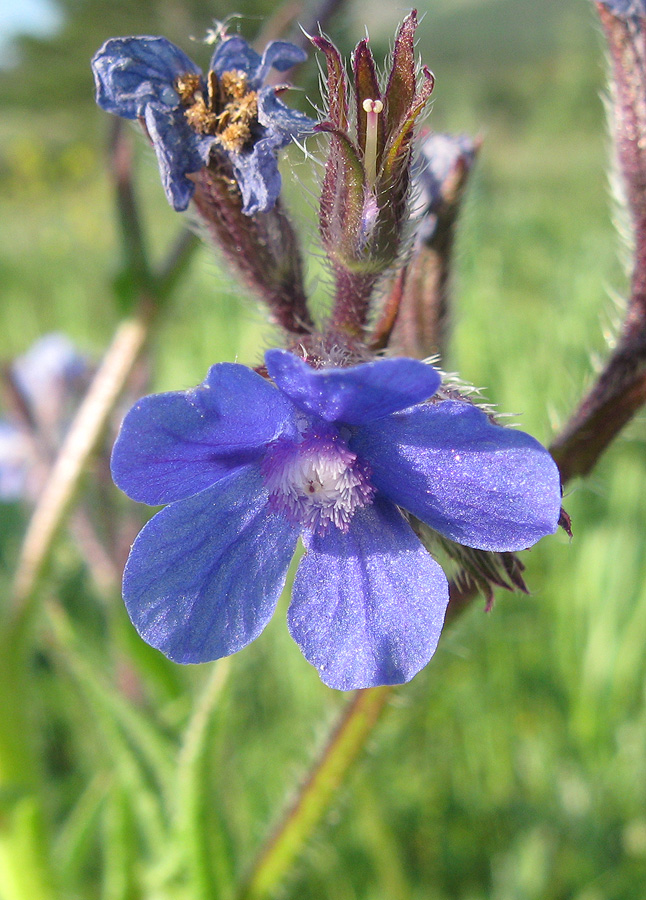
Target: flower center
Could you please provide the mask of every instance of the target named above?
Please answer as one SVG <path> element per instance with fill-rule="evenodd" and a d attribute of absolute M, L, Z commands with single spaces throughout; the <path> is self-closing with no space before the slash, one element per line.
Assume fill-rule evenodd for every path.
<path fill-rule="evenodd" d="M 251 139 L 253 128 L 258 122 L 258 93 L 249 89 L 247 76 L 243 71 L 233 70 L 222 73 L 219 79 L 213 70 L 208 73 L 205 92 L 201 77 L 193 73 L 187 73 L 177 77 L 174 86 L 185 109 L 185 115 L 192 129 L 199 134 L 215 136 L 224 149 L 230 152 L 240 152 Z"/>
<path fill-rule="evenodd" d="M 329 428 L 312 428 L 304 433 L 300 442 L 282 437 L 271 444 L 262 464 L 262 473 L 270 495 L 270 502 L 275 511 L 284 513 L 295 524 L 299 524 L 320 534 L 324 534 L 332 524 L 345 533 L 356 509 L 371 504 L 376 489 L 369 483 L 370 469 L 349 449 L 336 430 Z"/>

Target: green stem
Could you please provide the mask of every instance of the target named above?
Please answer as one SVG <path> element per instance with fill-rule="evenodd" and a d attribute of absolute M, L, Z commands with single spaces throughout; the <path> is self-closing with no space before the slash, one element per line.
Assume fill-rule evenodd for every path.
<path fill-rule="evenodd" d="M 153 289 L 154 277 L 152 273 L 133 183 L 133 143 L 122 119 L 114 118 L 109 145 L 109 165 L 115 191 L 116 209 L 124 263 L 124 274 L 132 289 L 132 300 L 136 300 L 137 296 L 149 292 Z"/>
<path fill-rule="evenodd" d="M 390 685 L 358 691 L 344 709 L 323 750 L 297 795 L 296 799 L 262 849 L 235 900 L 255 900 L 266 896 L 281 880 L 328 807 L 351 765 L 361 752 L 393 689 Z"/>

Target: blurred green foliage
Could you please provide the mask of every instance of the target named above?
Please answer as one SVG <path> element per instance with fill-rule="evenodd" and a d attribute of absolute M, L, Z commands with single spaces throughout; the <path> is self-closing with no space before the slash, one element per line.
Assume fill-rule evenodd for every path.
<path fill-rule="evenodd" d="M 446 633 L 434 661 L 409 685 L 399 689 L 369 748 L 285 889 L 284 896 L 338 900 L 636 900 L 646 881 L 646 578 L 646 485 L 644 421 L 640 420 L 612 447 L 587 483 L 573 485 L 566 498 L 576 538 L 550 537 L 525 556 L 531 598 L 502 595 L 486 617 L 479 603 Z M 42 599 L 58 598 L 67 618 L 37 613 L 28 665 L 28 708 L 22 710 L 39 773 L 37 798 L 53 853 L 56 897 L 112 900 L 215 897 L 212 879 L 229 886 L 252 856 L 343 698 L 323 687 L 287 635 L 282 612 L 257 642 L 233 659 L 231 675 L 220 696 L 208 693 L 213 666 L 182 669 L 143 645 L 131 629 L 118 596 L 103 604 L 71 541 L 61 540 Z M 453 3 L 429 3 L 420 31 L 420 52 L 438 77 L 431 127 L 484 134 L 484 146 L 468 199 L 459 242 L 454 341 L 448 367 L 480 386 L 502 411 L 522 412 L 522 426 L 546 443 L 582 393 L 616 315 L 613 297 L 627 289 L 609 199 L 603 106 L 604 66 L 592 5 L 583 0 L 535 4 L 512 0 Z M 107 36 L 131 33 L 164 33 L 190 51 L 186 35 L 197 35 L 231 11 L 197 0 L 136 3 L 65 0 L 66 26 L 51 41 L 21 41 L 22 65 L 0 77 L 0 217 L 5 235 L 0 245 L 0 350 L 5 357 L 22 352 L 39 333 L 61 329 L 98 356 L 117 322 L 109 285 L 118 268 L 112 199 L 104 170 L 103 138 L 110 123 L 93 104 L 88 60 Z M 200 253 L 157 332 L 153 348 L 154 388 L 179 389 L 200 381 L 210 363 L 229 358 L 255 365 L 272 335 L 206 246 Z M 154 158 L 142 140 L 138 145 L 138 188 L 154 254 L 159 256 L 178 225 L 160 190 Z M 310 283 L 324 296 L 311 205 L 302 204 L 302 187 L 313 184 L 308 165 L 296 150 L 285 167 L 288 201 L 307 239 Z M 328 29 L 351 43 L 368 23 L 378 46 L 385 48 L 401 10 L 358 3 L 346 10 Z M 0 520 L 2 583 L 8 583 L 25 514 L 9 506 Z M 198 701 L 214 707 L 195 758 L 183 744 Z M 238 8 L 250 17 L 265 14 L 273 5 L 248 1 Z M 11 660 L 2 661 L 3 692 L 12 686 Z M 0 798 L 3 810 L 21 801 L 9 791 Z M 311 91 L 317 79 L 312 64 L 304 79 Z M 258 23 L 251 17 L 241 24 L 248 36 Z"/>

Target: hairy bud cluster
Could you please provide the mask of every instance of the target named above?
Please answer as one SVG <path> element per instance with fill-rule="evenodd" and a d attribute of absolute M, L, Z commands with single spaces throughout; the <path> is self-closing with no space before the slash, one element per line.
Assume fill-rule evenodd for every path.
<path fill-rule="evenodd" d="M 434 78 L 426 67 L 420 68 L 415 57 L 414 44 L 417 16 L 413 10 L 400 26 L 393 49 L 390 69 L 385 87 L 380 84 L 374 59 L 367 40 L 359 41 L 352 58 L 352 78 L 348 78 L 339 52 L 326 37 L 313 37 L 312 41 L 327 57 L 328 118 L 317 129 L 331 134 L 331 141 L 320 205 L 320 233 L 337 279 L 337 320 L 346 330 L 359 329 L 365 324 L 370 296 L 379 275 L 394 263 L 401 249 L 410 183 L 411 147 L 415 126 L 433 90 Z"/>

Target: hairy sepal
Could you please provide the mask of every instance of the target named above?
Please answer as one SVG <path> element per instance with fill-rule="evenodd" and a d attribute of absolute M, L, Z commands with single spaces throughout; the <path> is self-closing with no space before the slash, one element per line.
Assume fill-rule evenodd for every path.
<path fill-rule="evenodd" d="M 363 231 L 365 196 L 365 172 L 356 147 L 347 134 L 333 126 L 331 122 L 325 122 L 317 126 L 318 131 L 329 133 L 331 137 L 331 144 L 321 196 L 320 211 L 320 233 L 327 252 L 336 260 L 345 259 L 351 262 L 356 261 L 364 242 Z"/>
<path fill-rule="evenodd" d="M 366 152 L 367 113 L 363 106 L 364 100 L 381 100 L 382 98 L 373 56 L 367 41 L 363 39 L 356 47 L 352 58 L 352 62 L 355 85 L 356 111 L 357 128 L 359 147 L 362 155 Z M 383 118 L 381 114 L 378 119 L 377 136 L 377 167 L 379 167 L 384 145 L 384 129 Z"/>
<path fill-rule="evenodd" d="M 348 130 L 349 117 L 348 102 L 348 83 L 342 58 L 336 47 L 326 38 L 322 36 L 314 36 L 309 38 L 316 48 L 325 54 L 327 67 L 327 78 L 328 120 L 334 128 L 344 132 Z"/>
<path fill-rule="evenodd" d="M 403 22 L 398 31 L 394 44 L 392 66 L 386 90 L 384 96 L 384 115 L 387 133 L 391 134 L 407 116 L 415 98 L 417 81 L 416 67 L 414 51 L 414 36 L 418 24 L 417 17 L 417 11 L 413 10 Z"/>

